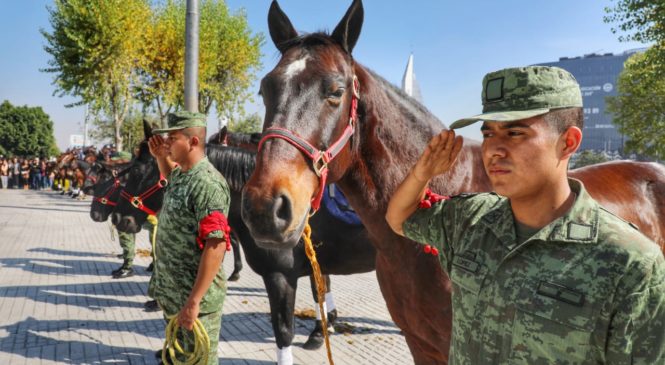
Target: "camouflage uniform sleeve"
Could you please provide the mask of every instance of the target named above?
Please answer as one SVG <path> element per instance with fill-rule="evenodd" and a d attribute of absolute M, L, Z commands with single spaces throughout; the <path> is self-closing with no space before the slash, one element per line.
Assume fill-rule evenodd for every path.
<path fill-rule="evenodd" d="M 212 180 L 207 180 L 200 187 L 193 190 L 193 208 L 195 216 L 197 222 L 201 222 L 205 217 L 216 211 L 218 211 L 226 217 L 228 214 L 230 203 L 230 196 L 228 187 L 225 182 L 223 182 Z M 213 230 L 203 239 L 216 238 L 224 238 L 224 232 L 221 230 Z"/>
<path fill-rule="evenodd" d="M 403 232 L 406 237 L 420 243 L 432 245 L 438 249 L 443 259 L 448 262 L 451 257 L 451 246 L 453 225 L 456 221 L 455 214 L 455 206 L 459 200 L 454 199 L 440 201 L 431 206 L 431 208 L 418 208 L 403 224 Z"/>
<path fill-rule="evenodd" d="M 614 313 L 610 326 L 606 357 L 607 363 L 616 364 L 665 364 L 665 263 L 662 255 L 659 251 L 655 260 L 650 261 L 653 264 L 640 267 L 634 267 L 626 276 L 629 280 L 627 294 L 617 293 L 620 301 Z M 639 280 L 630 280 L 634 278 Z"/>

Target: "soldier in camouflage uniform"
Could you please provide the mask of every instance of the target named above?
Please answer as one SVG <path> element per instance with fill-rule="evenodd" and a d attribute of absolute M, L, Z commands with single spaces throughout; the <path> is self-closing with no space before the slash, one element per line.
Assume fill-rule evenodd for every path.
<path fill-rule="evenodd" d="M 125 232 L 117 231 L 119 243 L 123 251 L 121 256 L 123 259 L 123 264 L 117 269 L 112 271 L 112 277 L 117 279 L 130 277 L 134 275 L 133 265 L 133 261 L 135 257 L 135 234 Z M 112 163 L 123 163 L 131 161 L 132 156 L 129 152 L 121 151 L 111 158 Z"/>
<path fill-rule="evenodd" d="M 218 364 L 217 352 L 221 322 L 222 308 L 226 293 L 226 279 L 221 264 L 228 246 L 228 225 L 225 218 L 230 204 L 229 188 L 225 180 L 205 156 L 206 119 L 203 114 L 184 112 L 169 115 L 169 128 L 153 131 L 154 135 L 149 141 L 150 152 L 156 158 L 161 172 L 168 180 L 162 208 L 158 216 L 159 220 L 156 243 L 156 262 L 148 293 L 157 300 L 165 316 L 177 315 L 178 324 L 189 331 L 181 331 L 180 342 L 186 351 L 193 351 L 193 338 L 191 330 L 197 318 L 201 321 L 210 338 L 209 364 Z M 158 133 L 169 133 L 165 141 Z"/>
<path fill-rule="evenodd" d="M 665 364 L 665 263 L 659 247 L 626 222 L 606 210 L 591 198 L 580 181 L 567 178 L 568 161 L 581 144 L 583 119 L 580 89 L 573 76 L 561 69 L 552 67 L 527 67 L 501 70 L 486 75 L 483 82 L 483 114 L 455 122 L 450 128 L 459 128 L 481 120 L 483 163 L 496 193 L 471 194 L 444 199 L 427 208 L 428 204 L 421 204 L 429 180 L 450 169 L 462 145 L 462 140 L 449 130 L 435 136 L 390 201 L 386 219 L 395 232 L 422 243 L 429 243 L 439 249 L 440 264 L 452 280 L 453 327 L 449 364 Z"/>

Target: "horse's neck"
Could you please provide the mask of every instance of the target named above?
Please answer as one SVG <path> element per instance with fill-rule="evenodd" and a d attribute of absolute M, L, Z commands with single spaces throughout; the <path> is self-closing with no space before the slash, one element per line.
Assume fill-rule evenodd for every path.
<path fill-rule="evenodd" d="M 359 129 L 359 146 L 356 151 L 356 159 L 351 169 L 340 182 L 340 186 L 344 191 L 355 190 L 356 194 L 347 194 L 355 210 L 357 206 L 360 215 L 364 209 L 369 216 L 385 213 L 389 199 L 415 163 L 431 138 L 445 128 L 441 122 L 424 108 L 407 99 L 404 95 L 361 68 L 358 72 L 366 88 L 361 96 L 362 111 Z M 465 141 L 465 146 L 455 167 L 433 182 L 436 191 L 443 194 L 449 194 L 470 191 L 469 183 L 478 172 L 479 150 L 477 143 Z"/>

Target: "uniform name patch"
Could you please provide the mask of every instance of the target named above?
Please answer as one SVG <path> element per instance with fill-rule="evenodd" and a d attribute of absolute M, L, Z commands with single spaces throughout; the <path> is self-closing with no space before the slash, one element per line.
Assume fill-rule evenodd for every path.
<path fill-rule="evenodd" d="M 537 294 L 548 297 L 570 304 L 581 307 L 584 303 L 584 294 L 578 292 L 562 285 L 544 281 L 540 281 L 537 291 Z"/>

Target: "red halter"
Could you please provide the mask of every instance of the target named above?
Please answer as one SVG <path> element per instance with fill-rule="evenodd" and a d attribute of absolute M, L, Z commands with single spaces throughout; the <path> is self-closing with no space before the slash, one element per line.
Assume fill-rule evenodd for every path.
<path fill-rule="evenodd" d="M 360 87 L 358 79 L 354 74 L 353 79 L 353 86 L 349 122 L 342 134 L 327 150 L 323 151 L 318 149 L 306 140 L 295 133 L 283 128 L 277 127 L 271 127 L 266 129 L 263 136 L 258 145 L 258 150 L 260 153 L 263 143 L 272 138 L 277 138 L 285 140 L 305 154 L 312 162 L 312 166 L 314 171 L 319 178 L 319 190 L 317 194 L 311 201 L 311 206 L 314 212 L 318 211 L 326 183 L 328 171 L 328 163 L 334 159 L 342 150 L 349 140 L 354 132 L 354 127 L 357 116 L 358 101 L 360 98 Z"/>
<path fill-rule="evenodd" d="M 123 190 L 121 192 L 121 197 L 126 199 L 136 208 L 150 215 L 156 215 L 157 213 L 144 205 L 143 201 L 161 189 L 165 188 L 168 183 L 167 179 L 160 173 L 160 179 L 156 184 L 149 188 L 143 193 L 137 196 L 132 196 Z"/>
<path fill-rule="evenodd" d="M 116 206 L 118 204 L 117 203 L 110 200 L 109 200 L 111 195 L 120 187 L 120 181 L 117 177 L 114 179 L 114 183 L 109 190 L 105 196 L 101 197 L 102 198 L 94 196 L 94 201 L 96 201 L 104 205 Z"/>

